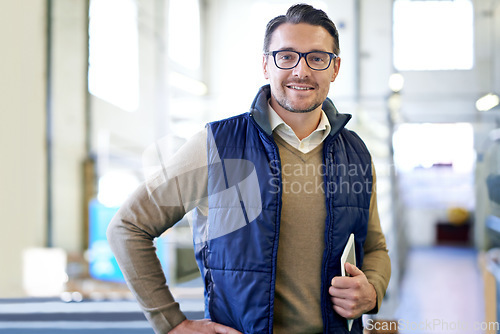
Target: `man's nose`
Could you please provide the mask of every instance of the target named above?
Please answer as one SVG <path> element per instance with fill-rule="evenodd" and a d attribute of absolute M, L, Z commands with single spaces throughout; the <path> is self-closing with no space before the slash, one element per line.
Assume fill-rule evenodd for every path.
<path fill-rule="evenodd" d="M 293 74 L 299 77 L 305 77 L 309 76 L 311 70 L 309 66 L 307 64 L 305 57 L 301 57 L 296 67 L 294 68 L 293 69 Z"/>

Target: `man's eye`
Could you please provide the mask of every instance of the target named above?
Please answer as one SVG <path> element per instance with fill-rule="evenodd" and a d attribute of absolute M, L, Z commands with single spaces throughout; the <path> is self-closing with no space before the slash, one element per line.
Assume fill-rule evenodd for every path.
<path fill-rule="evenodd" d="M 288 60 L 292 59 L 292 55 L 288 54 L 280 54 L 279 57 L 280 60 Z"/>
<path fill-rule="evenodd" d="M 288 52 L 281 52 L 277 54 L 277 60 L 285 62 L 292 61 L 296 58 L 296 55 L 292 53 Z"/>
<path fill-rule="evenodd" d="M 321 54 L 312 54 L 311 56 L 310 54 L 309 60 L 310 62 L 319 63 L 323 63 L 327 62 L 327 58 Z"/>

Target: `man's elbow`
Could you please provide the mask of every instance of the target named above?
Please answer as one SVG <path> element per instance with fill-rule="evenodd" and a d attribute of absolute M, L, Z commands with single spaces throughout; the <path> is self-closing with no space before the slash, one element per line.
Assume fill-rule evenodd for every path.
<path fill-rule="evenodd" d="M 121 234 L 122 234 L 123 222 L 119 218 L 115 216 L 110 222 L 106 230 L 106 237 L 109 244 L 112 249 L 113 250 L 117 244 L 119 244 L 122 239 Z"/>

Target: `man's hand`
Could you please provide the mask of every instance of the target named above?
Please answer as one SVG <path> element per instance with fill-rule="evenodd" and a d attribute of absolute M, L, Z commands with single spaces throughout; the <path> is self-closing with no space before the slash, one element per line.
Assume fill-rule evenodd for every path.
<path fill-rule="evenodd" d="M 213 322 L 208 319 L 198 320 L 188 320 L 186 319 L 177 326 L 172 329 L 168 334 L 193 334 L 197 333 L 218 334 L 243 334 L 236 330 L 226 326 Z"/>
<path fill-rule="evenodd" d="M 364 273 L 355 266 L 346 262 L 345 267 L 346 272 L 352 276 L 350 277 L 343 277 L 339 276 L 332 278 L 331 285 L 329 292 L 334 310 L 340 315 L 345 318 L 350 319 L 358 318 L 363 314 L 373 309 L 376 305 L 376 292 L 372 284 L 369 283 Z"/>

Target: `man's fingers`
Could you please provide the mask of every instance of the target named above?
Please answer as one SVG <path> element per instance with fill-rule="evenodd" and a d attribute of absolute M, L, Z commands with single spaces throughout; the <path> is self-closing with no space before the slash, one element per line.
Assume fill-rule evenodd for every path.
<path fill-rule="evenodd" d="M 351 319 L 356 318 L 356 315 L 351 311 L 349 311 L 339 306 L 335 305 L 333 305 L 333 309 L 334 309 L 336 313 L 343 317 L 347 319 Z"/>
<path fill-rule="evenodd" d="M 236 330 L 226 326 L 213 322 L 209 319 L 191 320 L 186 319 L 168 333 L 180 333 L 178 334 L 187 333 L 201 333 L 212 334 L 216 333 L 223 334 L 243 334 Z"/>
<path fill-rule="evenodd" d="M 356 288 L 357 284 L 357 280 L 353 277 L 347 277 L 337 276 L 333 278 L 331 282 L 331 286 L 332 286 L 339 289 L 343 289 Z"/>
<path fill-rule="evenodd" d="M 214 329 L 216 333 L 221 334 L 242 334 L 242 333 L 232 328 L 219 324 L 216 323 L 214 326 Z"/>
<path fill-rule="evenodd" d="M 353 301 L 348 299 L 333 297 L 331 299 L 333 306 L 334 310 L 341 316 L 345 318 L 355 318 L 357 315 L 356 303 Z"/>
<path fill-rule="evenodd" d="M 328 291 L 330 295 L 334 310 L 341 316 L 345 318 L 356 318 L 365 312 L 371 310 L 376 304 L 376 293 L 372 285 L 368 282 L 364 273 L 355 266 L 347 263 L 345 267 L 347 273 L 349 273 L 352 277 L 346 277 L 338 276 L 333 278 Z"/>
<path fill-rule="evenodd" d="M 363 273 L 360 269 L 353 265 L 349 263 L 345 263 L 345 269 L 348 274 L 354 277 L 354 276 L 358 276 L 363 274 Z"/>
<path fill-rule="evenodd" d="M 337 288 L 332 286 L 329 288 L 329 292 L 330 296 L 344 299 L 350 297 L 351 293 L 350 293 L 349 289 Z"/>
<path fill-rule="evenodd" d="M 346 271 L 351 277 L 345 276 L 336 276 L 332 278 L 331 282 L 331 286 L 341 289 L 358 288 L 360 283 L 359 278 L 363 279 L 364 273 L 360 269 L 353 265 L 346 263 L 345 266 Z"/>

